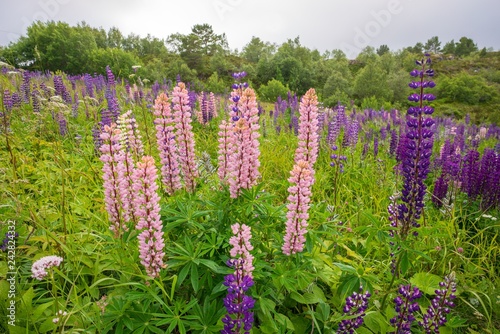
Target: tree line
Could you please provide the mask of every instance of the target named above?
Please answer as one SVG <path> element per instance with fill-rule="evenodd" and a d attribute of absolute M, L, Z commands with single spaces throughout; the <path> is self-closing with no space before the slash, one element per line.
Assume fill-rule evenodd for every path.
<path fill-rule="evenodd" d="M 62 71 L 69 74 L 93 73 L 103 73 L 107 64 L 121 79 L 140 78 L 152 81 L 174 80 L 179 75 L 183 81 L 192 83 L 194 87 L 219 93 L 225 92 L 232 83 L 231 72 L 247 71 L 247 78 L 258 91 L 260 99 L 271 101 L 291 91 L 301 95 L 311 87 L 315 87 L 322 102 L 329 106 L 340 103 L 349 104 L 352 99 L 360 103 L 377 103 L 404 104 L 407 96 L 408 71 L 413 68 L 415 59 L 421 58 L 424 52 L 429 52 L 439 59 L 448 60 L 453 58 L 484 57 L 494 53 L 484 49 L 480 50 L 472 39 L 465 37 L 442 44 L 436 35 L 424 43 L 420 42 L 401 50 L 393 51 L 385 44 L 376 48 L 368 46 L 354 59 L 348 59 L 343 51 L 336 49 L 320 53 L 317 49 L 312 50 L 302 45 L 298 36 L 279 45 L 264 41 L 255 36 L 239 51 L 230 49 L 225 34 L 217 34 L 209 24 L 195 24 L 189 34 L 174 33 L 163 39 L 151 36 L 141 37 L 135 34 L 124 35 L 117 27 L 107 30 L 91 27 L 84 22 L 72 26 L 63 22 L 42 22 L 38 21 L 29 26 L 25 35 L 9 45 L 0 49 L 0 60 L 19 68 L 43 71 Z M 447 82 L 445 86 L 450 88 L 444 95 L 452 101 L 463 99 L 465 103 L 487 103 L 497 98 L 499 72 L 497 67 L 482 76 L 464 72 L 456 82 Z M 474 94 L 469 94 L 459 87 L 473 84 Z M 443 76 L 445 82 L 454 79 Z"/>

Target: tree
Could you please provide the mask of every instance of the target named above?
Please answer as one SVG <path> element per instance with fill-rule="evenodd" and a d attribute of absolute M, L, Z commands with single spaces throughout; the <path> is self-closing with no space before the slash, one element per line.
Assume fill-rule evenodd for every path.
<path fill-rule="evenodd" d="M 380 56 L 381 56 L 390 51 L 389 47 L 386 45 L 384 44 L 380 46 L 376 51 L 376 53 Z"/>
<path fill-rule="evenodd" d="M 359 99 L 368 98 L 372 96 L 376 96 L 378 100 L 383 100 L 387 101 L 392 99 L 392 93 L 387 84 L 387 75 L 377 62 L 371 62 L 360 71 L 357 75 L 354 82 L 354 95 Z"/>
<path fill-rule="evenodd" d="M 273 54 L 275 50 L 275 46 L 268 42 L 264 42 L 258 37 L 253 36 L 250 42 L 243 47 L 242 54 L 243 58 L 244 58 L 250 62 L 257 64 L 261 57 L 269 57 Z"/>
<path fill-rule="evenodd" d="M 266 85 L 262 85 L 258 90 L 259 98 L 263 101 L 268 102 L 272 102 L 276 101 L 277 97 L 280 96 L 283 98 L 285 98 L 290 90 L 288 86 L 275 79 L 271 79 Z"/>
<path fill-rule="evenodd" d="M 440 82 L 438 89 L 439 93 L 438 96 L 447 100 L 450 102 L 460 102 L 472 105 L 489 102 L 498 95 L 495 88 L 487 83 L 486 79 L 480 76 L 472 75 L 463 72 L 453 77 L 444 77 Z"/>
<path fill-rule="evenodd" d="M 441 49 L 440 50 L 441 42 L 440 43 L 439 38 L 436 36 L 432 37 L 426 42 L 426 43 L 424 47 L 425 51 L 434 53 L 435 54 L 439 53 Z"/>
<path fill-rule="evenodd" d="M 452 41 L 447 42 L 444 46 L 442 50 L 443 53 L 448 54 L 455 54 L 456 48 L 456 42 L 455 44 L 454 40 L 450 40 Z"/>
<path fill-rule="evenodd" d="M 475 51 L 479 51 L 477 46 L 472 39 L 465 37 L 461 37 L 459 41 L 456 45 L 455 54 L 456 55 L 460 57 L 464 56 L 468 56 L 470 54 Z"/>
<path fill-rule="evenodd" d="M 408 47 L 405 49 L 412 53 L 419 55 L 423 54 L 424 46 L 421 42 L 417 42 L 414 47 Z"/>

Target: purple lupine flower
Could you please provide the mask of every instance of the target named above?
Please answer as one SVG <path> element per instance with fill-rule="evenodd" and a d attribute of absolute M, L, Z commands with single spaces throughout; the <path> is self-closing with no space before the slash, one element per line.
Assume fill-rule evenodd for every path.
<path fill-rule="evenodd" d="M 350 317 L 349 319 L 345 319 L 341 321 L 336 332 L 340 334 L 349 333 L 354 333 L 354 330 L 358 328 L 363 324 L 364 320 L 365 313 L 368 307 L 368 302 L 371 295 L 368 291 L 364 293 L 361 286 L 359 292 L 353 292 L 352 295 L 347 297 L 343 311 L 344 315 Z"/>
<path fill-rule="evenodd" d="M 333 160 L 332 161 L 330 164 L 331 167 L 335 167 L 338 168 L 340 173 L 343 173 L 344 171 L 344 162 L 347 161 L 347 157 L 346 156 L 334 153 L 329 157 Z M 333 151 L 337 151 L 338 147 L 336 145 L 332 145 L 331 148 Z"/>
<path fill-rule="evenodd" d="M 482 198 L 483 200 L 481 204 L 482 208 L 488 209 L 492 207 L 499 206 L 500 202 L 500 155 L 492 149 L 486 148 L 480 162 L 480 168 L 479 172 L 481 176 L 480 185 Z"/>
<path fill-rule="evenodd" d="M 241 333 L 242 329 L 245 333 L 249 333 L 252 327 L 254 319 L 252 310 L 255 302 L 253 298 L 246 295 L 246 292 L 254 283 L 252 279 L 253 263 L 253 257 L 249 252 L 254 249 L 250 242 L 251 236 L 251 228 L 245 225 L 236 223 L 231 226 L 233 234 L 229 241 L 232 248 L 230 252 L 231 259 L 226 262 L 228 266 L 234 268 L 234 273 L 225 276 L 223 284 L 228 288 L 228 292 L 223 301 L 227 311 L 227 313 L 222 320 L 224 324 L 224 328 L 221 332 L 222 334 Z"/>
<path fill-rule="evenodd" d="M 31 76 L 29 71 L 24 71 L 23 74 L 23 81 L 20 88 L 20 92 L 22 97 L 22 101 L 25 101 L 23 102 L 29 105 L 31 93 L 30 95 L 31 85 L 30 80 Z"/>
<path fill-rule="evenodd" d="M 441 174 L 436 180 L 434 186 L 433 194 L 432 197 L 432 201 L 436 207 L 440 208 L 442 206 L 448 190 L 448 183 L 444 174 Z"/>
<path fill-rule="evenodd" d="M 12 110 L 13 106 L 13 102 L 11 94 L 9 90 L 7 89 L 4 90 L 3 99 L 3 105 L 6 111 L 9 112 Z"/>
<path fill-rule="evenodd" d="M 374 149 L 373 147 L 374 153 L 374 157 L 377 157 L 379 148 L 379 141 L 378 136 L 375 135 L 374 138 Z"/>
<path fill-rule="evenodd" d="M 94 98 L 94 91 L 93 87 L 94 85 L 94 81 L 91 75 L 86 73 L 85 75 L 84 73 L 83 80 L 85 85 L 86 91 L 86 93 L 89 97 Z"/>
<path fill-rule="evenodd" d="M 462 186 L 461 184 L 462 191 L 466 192 L 470 199 L 475 199 L 479 195 L 480 187 L 480 182 L 481 176 L 479 171 L 480 165 L 479 161 L 480 155 L 477 150 L 471 149 L 466 154 L 463 159 L 463 162 L 461 172 L 461 177 Z"/>
<path fill-rule="evenodd" d="M 33 111 L 39 113 L 40 111 L 40 94 L 38 90 L 37 89 L 33 89 L 31 96 L 32 101 Z"/>
<path fill-rule="evenodd" d="M 391 130 L 390 134 L 391 134 L 389 150 L 389 154 L 392 156 L 394 156 L 396 152 L 396 148 L 398 147 L 398 141 L 399 137 L 396 131 L 397 130 Z"/>
<path fill-rule="evenodd" d="M 57 119 L 59 127 L 59 132 L 61 136 L 66 136 L 68 133 L 68 128 L 66 119 L 63 113 L 59 112 L 57 115 Z"/>
<path fill-rule="evenodd" d="M 433 139 L 432 140 L 433 133 L 431 129 L 434 124 L 434 119 L 425 116 L 433 113 L 434 108 L 423 104 L 424 100 L 430 101 L 432 99 L 429 94 L 424 93 L 424 87 L 430 87 L 434 86 L 434 82 L 424 80 L 426 76 L 431 78 L 434 74 L 434 71 L 425 67 L 430 64 L 430 57 L 425 60 L 415 62 L 422 68 L 413 70 L 409 75 L 420 78 L 419 82 L 412 82 L 409 87 L 419 89 L 419 93 L 410 95 L 409 101 L 418 101 L 419 105 L 409 107 L 408 109 L 406 138 L 407 140 L 401 166 L 404 182 L 402 193 L 402 203 L 398 206 L 400 228 L 399 235 L 404 241 L 412 228 L 416 228 L 420 226 L 418 222 L 424 205 L 423 201 L 426 190 L 425 180 L 429 171 L 430 161 L 430 157 L 432 153 Z M 419 235 L 415 230 L 412 234 Z M 418 99 L 414 96 L 418 94 Z"/>
<path fill-rule="evenodd" d="M 440 289 L 435 290 L 436 296 L 432 301 L 422 319 L 419 323 L 427 334 L 435 333 L 439 333 L 439 327 L 443 326 L 447 321 L 446 316 L 455 305 L 453 301 L 456 297 L 455 293 L 456 291 L 455 275 L 452 273 L 444 278 L 444 281 L 439 283 Z"/>
<path fill-rule="evenodd" d="M 12 101 L 12 106 L 17 108 L 21 107 L 22 102 L 22 98 L 21 97 L 18 93 L 14 92 L 11 97 Z"/>
<path fill-rule="evenodd" d="M 390 320 L 391 324 L 395 327 L 395 334 L 411 334 L 411 325 L 415 320 L 414 313 L 420 310 L 420 305 L 415 301 L 422 296 L 422 292 L 416 287 L 411 288 L 411 285 L 401 285 L 398 290 L 399 294 L 394 300 L 395 306 L 395 310 L 398 314 Z"/>

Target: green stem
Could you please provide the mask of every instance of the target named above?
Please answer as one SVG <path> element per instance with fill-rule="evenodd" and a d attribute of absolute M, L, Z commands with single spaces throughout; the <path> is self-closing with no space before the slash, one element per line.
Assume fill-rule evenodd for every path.
<path fill-rule="evenodd" d="M 388 296 L 393 285 L 395 281 L 395 279 L 399 270 L 399 267 L 402 256 L 403 253 L 400 253 L 397 260 L 394 270 L 394 274 L 393 275 L 389 286 L 386 293 L 383 298 L 380 309 L 383 310 L 384 310 L 387 297 Z"/>

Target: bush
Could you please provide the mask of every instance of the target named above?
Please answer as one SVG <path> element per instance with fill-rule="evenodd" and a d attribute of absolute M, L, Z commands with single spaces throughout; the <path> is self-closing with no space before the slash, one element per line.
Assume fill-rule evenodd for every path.
<path fill-rule="evenodd" d="M 278 96 L 284 97 L 288 96 L 287 95 L 290 90 L 288 86 L 275 79 L 271 79 L 273 80 L 268 81 L 266 85 L 261 86 L 258 91 L 259 98 L 263 101 L 268 102 L 275 102 Z"/>

